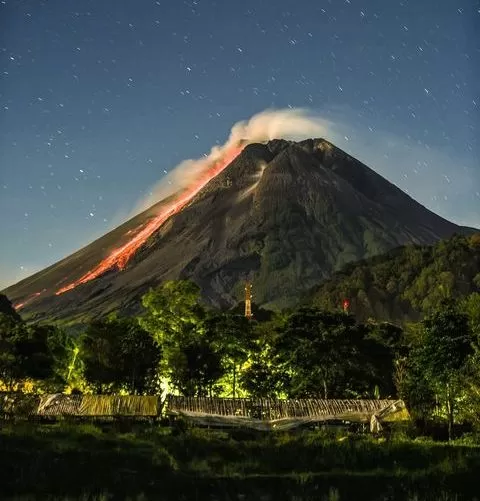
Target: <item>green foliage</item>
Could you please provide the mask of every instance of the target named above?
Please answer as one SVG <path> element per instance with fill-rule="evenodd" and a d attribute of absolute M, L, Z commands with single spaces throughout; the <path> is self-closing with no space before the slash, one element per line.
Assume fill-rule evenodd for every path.
<path fill-rule="evenodd" d="M 84 377 L 95 390 L 101 393 L 109 393 L 124 389 L 133 394 L 144 393 L 147 389 L 151 390 L 154 383 L 161 354 L 160 350 L 149 334 L 138 323 L 135 318 L 119 318 L 112 316 L 107 319 L 94 322 L 90 324 L 81 340 L 80 354 L 84 367 Z"/>
<path fill-rule="evenodd" d="M 227 395 L 235 398 L 238 394 L 238 380 L 239 372 L 251 353 L 254 347 L 252 336 L 253 334 L 252 324 L 245 316 L 228 312 L 220 312 L 209 315 L 205 322 L 206 336 L 216 352 L 221 356 L 223 370 L 232 377 L 230 379 L 231 394 Z"/>
<path fill-rule="evenodd" d="M 142 301 L 145 312 L 140 318 L 140 324 L 153 335 L 157 343 L 162 346 L 169 343 L 172 336 L 180 336 L 185 337 L 198 331 L 201 321 L 204 317 L 204 311 L 200 303 L 200 290 L 197 285 L 190 281 L 167 281 L 155 289 L 151 290 L 143 296 Z"/>
<path fill-rule="evenodd" d="M 480 293 L 473 293 L 468 296 L 461 301 L 460 306 L 461 310 L 467 315 L 470 329 L 474 337 L 475 347 L 477 350 L 480 349 Z"/>
<path fill-rule="evenodd" d="M 49 354 L 52 360 L 52 369 L 50 377 L 44 381 L 41 385 L 43 391 L 54 392 L 63 392 L 69 376 L 69 357 L 75 346 L 73 338 L 64 331 L 52 325 L 33 325 L 29 327 L 30 334 L 34 340 L 46 339 Z"/>
<path fill-rule="evenodd" d="M 252 342 L 249 348 L 250 350 L 248 360 L 244 367 L 240 377 L 240 384 L 247 394 L 256 397 L 276 397 L 285 396 L 284 390 L 287 386 L 288 376 L 285 371 L 281 369 L 281 364 L 274 347 L 278 337 L 285 327 L 285 324 L 288 318 L 288 314 L 275 313 L 268 316 L 264 322 L 255 321 L 251 322 L 252 330 Z"/>
<path fill-rule="evenodd" d="M 415 412 L 423 417 L 428 409 L 433 407 L 433 400 L 440 399 L 441 405 L 446 411 L 448 421 L 449 439 L 453 436 L 454 419 L 457 409 L 458 402 L 464 390 L 469 365 L 474 353 L 473 340 L 469 326 L 468 316 L 460 311 L 455 303 L 446 300 L 423 321 L 420 336 L 412 346 L 408 367 L 408 375 L 401 389 L 411 407 L 420 407 Z"/>
<path fill-rule="evenodd" d="M 471 236 L 455 236 L 447 240 L 442 241 L 431 247 L 424 247 L 409 245 L 370 259 L 349 264 L 341 271 L 312 291 L 306 298 L 307 303 L 330 309 L 340 308 L 344 298 L 350 298 L 351 310 L 359 320 L 366 320 L 371 317 L 379 320 L 400 321 L 419 321 L 423 314 L 438 306 L 442 300 L 449 298 L 458 299 L 472 293 L 480 291 L 480 249 L 478 233 Z"/>
<path fill-rule="evenodd" d="M 274 348 L 282 367 L 289 376 L 287 393 L 293 397 L 340 398 L 365 395 L 372 389 L 377 380 L 376 375 L 377 369 L 373 355 L 376 350 L 378 359 L 388 355 L 388 349 L 384 344 L 377 341 L 374 336 L 368 336 L 369 332 L 365 326 L 357 325 L 354 318 L 344 313 L 329 312 L 313 308 L 300 308 L 288 318 L 285 328 L 279 335 L 275 342 Z"/>
<path fill-rule="evenodd" d="M 462 313 L 451 303 L 445 302 L 435 311 L 423 321 L 424 330 L 423 345 L 419 353 L 421 360 L 426 372 L 426 377 L 445 386 L 453 380 L 463 368 L 469 356 L 473 354 L 472 338 L 468 323 L 468 317 Z"/>
<path fill-rule="evenodd" d="M 208 338 L 206 326 L 206 312 L 200 304 L 200 290 L 194 283 L 187 281 L 169 281 L 150 291 L 143 297 L 142 302 L 145 309 L 144 315 L 140 317 L 139 322 L 153 337 L 157 344 L 161 347 L 163 354 L 161 369 L 162 376 L 167 377 L 171 385 L 183 395 L 200 395 L 211 394 L 215 384 L 224 372 L 221 354 L 217 347 Z"/>
<path fill-rule="evenodd" d="M 12 390 L 15 386 L 23 383 L 30 379 L 37 380 L 46 380 L 56 375 L 56 357 L 61 351 L 56 345 L 57 331 L 51 328 L 27 327 L 23 321 L 14 315 L 0 313 L 0 379 L 8 390 Z"/>

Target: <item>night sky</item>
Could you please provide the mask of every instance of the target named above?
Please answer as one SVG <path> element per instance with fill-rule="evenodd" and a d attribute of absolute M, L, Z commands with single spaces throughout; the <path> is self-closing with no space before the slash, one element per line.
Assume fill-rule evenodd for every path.
<path fill-rule="evenodd" d="M 434 211 L 457 223 L 480 226 L 480 145 L 480 2 L 469 0 L 271 0 L 203 0 L 191 1 L 169 0 L 5 0 L 0 3 L 0 288 L 60 259 L 122 222 L 160 177 L 185 158 L 202 156 L 216 143 L 224 143 L 233 124 L 267 108 L 304 107 L 332 123 L 327 138 L 360 159 Z"/>

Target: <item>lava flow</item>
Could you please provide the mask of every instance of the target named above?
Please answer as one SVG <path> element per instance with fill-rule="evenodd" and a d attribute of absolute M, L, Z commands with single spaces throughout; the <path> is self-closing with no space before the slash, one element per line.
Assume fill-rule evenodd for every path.
<path fill-rule="evenodd" d="M 177 213 L 210 181 L 219 174 L 240 154 L 243 149 L 244 145 L 235 145 L 227 151 L 223 157 L 217 161 L 207 169 L 196 182 L 187 188 L 168 206 L 161 213 L 155 217 L 140 231 L 129 241 L 125 245 L 113 251 L 93 269 L 89 271 L 74 282 L 59 289 L 55 295 L 60 295 L 98 277 L 107 271 L 115 267 L 120 270 L 124 269 L 128 262 L 135 253 L 155 231 L 159 229 L 171 216 Z"/>
<path fill-rule="evenodd" d="M 16 311 L 20 310 L 21 309 L 29 303 L 33 301 L 35 299 L 42 294 L 41 292 L 37 292 L 30 296 L 22 302 L 14 304 L 13 307 Z"/>

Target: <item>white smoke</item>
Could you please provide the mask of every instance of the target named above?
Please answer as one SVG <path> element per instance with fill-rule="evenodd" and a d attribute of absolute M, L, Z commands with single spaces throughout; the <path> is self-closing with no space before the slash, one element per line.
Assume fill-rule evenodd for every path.
<path fill-rule="evenodd" d="M 273 139 L 281 139 L 298 140 L 313 137 L 325 136 L 331 125 L 328 121 L 312 114 L 302 108 L 290 108 L 277 110 L 270 109 L 261 112 L 244 121 L 237 122 L 232 128 L 228 140 L 221 146 L 214 146 L 209 153 L 202 158 L 184 160 L 159 181 L 150 191 L 149 195 L 138 204 L 132 214 L 137 214 L 163 199 L 185 188 L 198 179 L 206 169 L 223 156 L 228 150 L 244 141 L 248 144 L 267 141 Z"/>

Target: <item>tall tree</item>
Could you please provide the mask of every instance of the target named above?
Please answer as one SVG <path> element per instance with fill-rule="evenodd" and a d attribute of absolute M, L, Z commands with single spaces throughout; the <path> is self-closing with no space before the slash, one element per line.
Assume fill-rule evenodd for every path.
<path fill-rule="evenodd" d="M 150 335 L 140 326 L 135 318 L 119 318 L 111 315 L 108 319 L 92 322 L 83 337 L 80 349 L 80 356 L 84 365 L 84 375 L 86 379 L 99 393 L 110 393 L 124 389 L 133 394 L 142 393 L 153 383 L 161 355 L 161 351 Z"/>
<path fill-rule="evenodd" d="M 205 323 L 206 313 L 200 302 L 200 290 L 192 281 L 169 281 L 143 295 L 142 301 L 145 311 L 139 320 L 142 326 L 147 330 L 162 349 L 163 353 L 161 368 L 162 375 L 167 378 L 170 384 L 184 395 L 204 395 L 212 391 L 215 384 L 223 373 L 220 354 L 206 334 L 206 327 Z"/>
<path fill-rule="evenodd" d="M 291 396 L 300 397 L 309 397 L 332 398 L 343 396 L 348 386 L 355 391 L 356 381 L 353 374 L 358 372 L 359 340 L 359 335 L 353 318 L 343 313 L 321 311 L 316 308 L 301 308 L 292 314 L 286 324 L 285 328 L 276 341 L 275 348 L 279 361 L 283 362 L 282 366 L 285 372 L 290 374 L 290 385 L 288 392 Z"/>
<path fill-rule="evenodd" d="M 251 345 L 248 361 L 241 374 L 239 380 L 241 386 L 247 393 L 253 397 L 271 398 L 285 396 L 285 389 L 289 387 L 290 378 L 288 372 L 285 368 L 284 358 L 280 356 L 275 348 L 278 339 L 282 334 L 285 328 L 285 325 L 289 317 L 287 313 L 270 313 L 265 322 L 255 321 L 251 322 L 253 347 Z"/>
<path fill-rule="evenodd" d="M 455 402 L 461 389 L 463 374 L 469 359 L 473 353 L 472 338 L 467 315 L 459 311 L 455 304 L 450 301 L 445 301 L 440 304 L 439 308 L 431 313 L 423 322 L 423 335 L 422 346 L 418 351 L 417 356 L 427 379 L 437 394 L 443 398 L 447 410 L 449 439 L 453 439 L 453 433 L 455 410 Z"/>
<path fill-rule="evenodd" d="M 247 360 L 254 347 L 252 322 L 244 316 L 230 312 L 222 312 L 209 315 L 205 322 L 206 335 L 214 347 L 216 351 L 220 354 L 225 371 L 231 375 L 231 396 L 236 397 L 238 390 L 238 379 L 242 366 Z"/>
<path fill-rule="evenodd" d="M 17 319 L 15 315 L 0 313 L 0 379 L 8 390 L 13 390 L 15 386 L 21 384 L 30 379 L 37 380 L 44 380 L 52 377 L 54 373 L 55 360 L 49 345 L 49 329 L 38 330 L 34 328 L 28 328 L 23 321 Z"/>
<path fill-rule="evenodd" d="M 399 375 L 398 370 L 401 363 L 406 355 L 406 349 L 404 345 L 404 340 L 402 328 L 393 324 L 385 322 L 368 322 L 367 324 L 358 326 L 363 335 L 363 340 L 359 342 L 360 353 L 358 359 L 358 366 L 360 370 L 366 377 L 369 388 L 368 395 L 371 396 L 373 386 L 377 396 L 392 397 L 397 393 L 396 383 L 396 379 Z"/>
<path fill-rule="evenodd" d="M 33 325 L 28 328 L 33 339 L 45 339 L 49 354 L 51 358 L 51 373 L 48 378 L 44 379 L 42 385 L 43 389 L 52 392 L 62 392 L 65 388 L 68 378 L 68 368 L 70 360 L 70 356 L 75 346 L 73 338 L 64 331 L 53 325 Z"/>
<path fill-rule="evenodd" d="M 470 329 L 474 338 L 475 348 L 480 351 L 480 293 L 473 293 L 466 297 L 461 301 L 461 310 L 467 315 Z"/>

